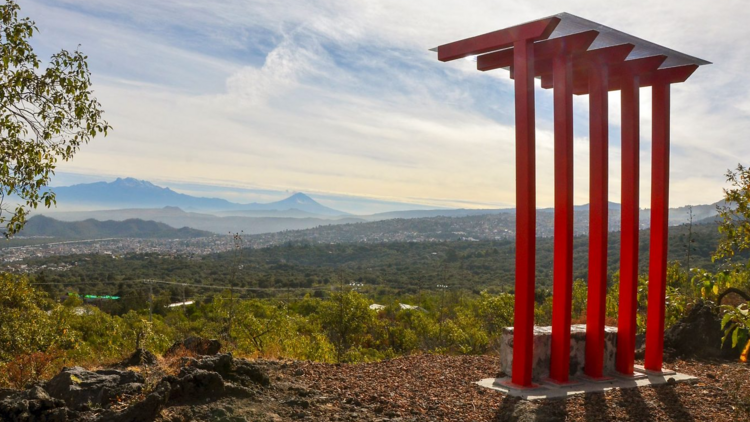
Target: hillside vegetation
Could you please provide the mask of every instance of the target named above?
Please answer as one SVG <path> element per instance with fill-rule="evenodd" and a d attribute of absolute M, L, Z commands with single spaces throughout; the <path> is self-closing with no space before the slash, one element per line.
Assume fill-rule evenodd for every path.
<path fill-rule="evenodd" d="M 206 285 L 232 286 L 240 289 L 237 294 L 247 297 L 266 297 L 288 292 L 287 288 L 300 294 L 329 291 L 343 281 L 364 284 L 360 287 L 369 293 L 416 293 L 421 290 L 434 290 L 438 284 L 474 292 L 490 288 L 499 291 L 513 291 L 515 244 L 513 240 L 496 241 L 396 242 L 378 243 L 334 244 L 330 245 L 302 242 L 262 248 L 247 248 L 236 251 L 203 256 L 161 256 L 157 254 L 129 254 L 117 259 L 100 255 L 74 255 L 29 260 L 29 267 L 42 269 L 34 277 L 48 284 L 48 290 L 59 293 L 80 285 L 79 290 L 99 294 L 123 294 L 131 288 L 130 280 L 157 279 L 187 284 L 191 292 L 203 294 L 213 293 L 214 289 L 200 287 Z M 691 267 L 714 269 L 710 257 L 720 239 L 715 225 L 698 225 L 692 227 Z M 537 288 L 548 293 L 552 283 L 553 239 L 539 237 L 537 245 Z M 686 267 L 689 226 L 670 227 L 669 260 L 682 262 Z M 587 280 L 588 262 L 588 237 L 581 236 L 574 238 L 574 278 Z M 619 233 L 611 233 L 609 241 L 609 272 L 612 283 L 619 268 Z M 646 274 L 648 261 L 648 231 L 643 230 L 640 237 L 640 271 Z M 181 297 L 183 287 L 153 286 L 157 291 L 170 290 L 175 299 Z M 65 271 L 42 270 L 49 266 L 70 268 Z"/>
<path fill-rule="evenodd" d="M 129 238 L 164 238 L 183 239 L 213 236 L 213 233 L 194 229 L 188 227 L 174 228 L 166 224 L 153 221 L 146 221 L 139 219 L 129 219 L 122 221 L 100 221 L 92 219 L 74 222 L 64 222 L 40 215 L 32 217 L 28 221 L 19 236 L 28 237 L 42 236 L 63 239 Z"/>

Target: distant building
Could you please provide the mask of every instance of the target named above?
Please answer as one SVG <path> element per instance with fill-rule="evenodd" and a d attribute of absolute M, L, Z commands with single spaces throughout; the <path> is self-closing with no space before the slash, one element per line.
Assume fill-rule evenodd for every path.
<path fill-rule="evenodd" d="M 188 306 L 194 303 L 194 301 L 185 301 L 187 302 L 182 302 L 174 303 L 167 305 L 167 307 L 172 308 L 183 306 Z"/>

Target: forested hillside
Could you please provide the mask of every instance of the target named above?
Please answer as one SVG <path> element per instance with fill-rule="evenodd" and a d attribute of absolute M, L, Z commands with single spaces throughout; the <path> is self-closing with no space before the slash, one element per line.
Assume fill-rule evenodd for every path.
<path fill-rule="evenodd" d="M 92 219 L 74 222 L 65 222 L 39 215 L 29 219 L 19 236 L 26 237 L 42 236 L 60 239 L 89 239 L 119 237 L 126 238 L 169 238 L 182 239 L 213 236 L 213 233 L 185 227 L 179 228 L 174 228 L 166 224 L 153 221 L 146 221 L 139 219 L 130 219 L 122 221 L 100 221 Z"/>
<path fill-rule="evenodd" d="M 99 255 L 77 255 L 31 260 L 28 266 L 38 268 L 43 266 L 68 267 L 66 271 L 40 270 L 35 278 L 49 284 L 47 288 L 59 292 L 75 285 L 88 292 L 107 294 L 125 294 L 129 289 L 142 290 L 144 286 L 131 284 L 132 280 L 155 279 L 188 284 L 189 292 L 198 293 L 216 292 L 200 285 L 232 286 L 254 290 L 238 290 L 238 294 L 247 297 L 256 297 L 317 291 L 322 294 L 343 282 L 364 284 L 359 288 L 372 294 L 411 293 L 427 289 L 435 289 L 437 284 L 448 285 L 450 289 L 464 289 L 476 292 L 488 288 L 512 290 L 514 278 L 514 240 L 496 241 L 397 242 L 368 244 L 344 244 L 324 245 L 305 243 L 294 243 L 258 249 L 246 248 L 236 251 L 199 257 L 160 256 L 156 254 L 132 254 L 116 259 Z M 714 268 L 709 257 L 719 240 L 716 225 L 694 225 L 690 267 Z M 552 282 L 553 239 L 539 237 L 537 257 L 537 287 L 550 289 Z M 669 259 L 687 264 L 688 226 L 670 227 Z M 588 239 L 584 235 L 574 239 L 574 278 L 587 279 Z M 619 233 L 611 233 L 609 241 L 609 272 L 612 277 L 619 269 Z M 647 273 L 648 253 L 648 230 L 642 230 L 640 238 L 640 270 Z M 159 285 L 152 287 L 158 291 L 170 291 L 176 301 L 184 294 L 182 286 Z"/>

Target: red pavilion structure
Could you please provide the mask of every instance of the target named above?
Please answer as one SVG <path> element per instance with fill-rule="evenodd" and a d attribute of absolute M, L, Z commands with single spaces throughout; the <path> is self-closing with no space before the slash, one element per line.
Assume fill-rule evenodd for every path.
<path fill-rule="evenodd" d="M 516 258 L 514 341 L 511 386 L 532 388 L 536 229 L 536 187 L 534 78 L 540 78 L 542 88 L 553 90 L 554 116 L 554 246 L 552 335 L 549 375 L 553 382 L 564 384 L 569 382 L 570 339 L 573 268 L 573 95 L 589 95 L 590 171 L 590 232 L 588 296 L 584 374 L 593 379 L 604 378 L 605 309 L 607 284 L 608 191 L 608 91 L 621 91 L 621 148 L 622 170 L 620 280 L 617 344 L 615 368 L 621 375 L 634 375 L 638 275 L 640 114 L 639 107 L 639 88 L 652 87 L 652 140 L 651 217 L 645 370 L 662 372 L 665 310 L 669 181 L 670 121 L 670 84 L 686 81 L 698 67 L 709 62 L 672 50 L 568 13 L 562 13 L 531 22 L 439 46 L 436 50 L 440 62 L 475 56 L 478 70 L 508 69 L 515 86 L 516 176 Z"/>

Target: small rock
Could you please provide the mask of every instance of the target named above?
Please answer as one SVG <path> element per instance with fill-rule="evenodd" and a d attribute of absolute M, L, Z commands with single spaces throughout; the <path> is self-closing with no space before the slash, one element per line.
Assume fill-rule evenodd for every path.
<path fill-rule="evenodd" d="M 215 339 L 207 339 L 199 337 L 190 337 L 180 342 L 176 342 L 165 352 L 164 356 L 170 356 L 175 354 L 182 349 L 198 355 L 214 355 L 218 354 L 222 346 L 220 341 Z"/>
<path fill-rule="evenodd" d="M 211 410 L 211 415 L 216 418 L 222 418 L 228 416 L 227 412 L 222 408 L 216 408 Z"/>
<path fill-rule="evenodd" d="M 264 416 L 271 422 L 283 422 L 283 421 L 282 417 L 275 413 L 268 413 Z"/>
<path fill-rule="evenodd" d="M 121 363 L 121 366 L 127 367 L 132 366 L 139 366 L 144 365 L 148 366 L 153 365 L 157 363 L 157 359 L 155 355 L 151 352 L 143 349 L 137 349 L 132 355 Z"/>
<path fill-rule="evenodd" d="M 302 399 L 291 399 L 284 402 L 282 403 L 289 406 L 297 407 L 301 407 L 305 409 L 309 408 L 310 406 L 310 402 L 306 400 Z"/>
<path fill-rule="evenodd" d="M 362 404 L 360 400 L 356 398 L 349 397 L 344 400 L 344 401 L 346 404 L 350 404 L 356 406 L 361 406 Z"/>

